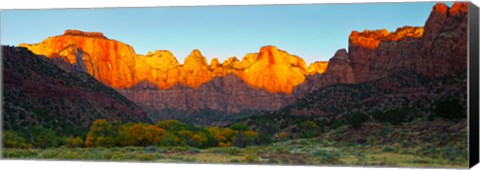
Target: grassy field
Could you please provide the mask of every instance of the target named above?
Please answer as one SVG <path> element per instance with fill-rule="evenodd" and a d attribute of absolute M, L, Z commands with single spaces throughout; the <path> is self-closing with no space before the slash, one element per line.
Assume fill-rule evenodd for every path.
<path fill-rule="evenodd" d="M 327 132 L 316 138 L 288 140 L 261 146 L 252 146 L 244 148 L 230 147 L 221 147 L 202 149 L 187 147 L 163 147 L 151 146 L 147 147 L 81 148 L 70 148 L 66 147 L 43 149 L 4 149 L 2 154 L 4 158 L 9 159 L 71 160 L 134 161 L 192 163 L 224 163 L 243 164 L 247 163 L 258 164 L 295 164 L 299 165 L 374 166 L 400 167 L 466 168 L 468 164 L 467 157 L 466 130 L 463 123 L 456 124 L 440 121 L 432 122 L 419 122 L 397 126 L 381 124 L 367 124 L 360 129 L 353 129 L 346 126 Z"/>

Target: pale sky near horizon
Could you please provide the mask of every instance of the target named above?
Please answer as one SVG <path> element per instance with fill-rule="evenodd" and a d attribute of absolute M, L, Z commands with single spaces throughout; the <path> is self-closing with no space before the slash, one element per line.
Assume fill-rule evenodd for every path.
<path fill-rule="evenodd" d="M 136 53 L 145 54 L 149 51 L 162 50 L 170 50 L 182 64 L 187 55 L 194 49 L 199 49 L 209 62 L 214 56 L 222 61 L 230 57 L 235 56 L 240 59 L 247 53 L 257 52 L 264 45 L 274 45 L 283 50 L 303 58 L 308 63 L 315 61 L 328 61 L 338 49 L 348 48 L 348 37 L 352 30 L 362 31 L 366 29 L 386 29 L 393 31 L 397 28 L 407 25 L 414 26 L 423 26 L 435 2 L 406 2 L 404 3 L 375 3 L 341 4 L 286 5 L 185 7 L 125 8 L 68 9 L 32 10 L 1 10 L 1 45 L 17 45 L 21 43 L 38 43 L 50 36 L 60 35 L 67 29 L 101 32 L 107 37 L 129 44 L 135 49 Z M 452 2 L 445 3 L 450 6 Z"/>

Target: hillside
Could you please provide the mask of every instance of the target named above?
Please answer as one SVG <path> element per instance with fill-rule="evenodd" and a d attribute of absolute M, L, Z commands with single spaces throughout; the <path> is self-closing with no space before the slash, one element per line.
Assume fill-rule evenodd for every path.
<path fill-rule="evenodd" d="M 348 119 L 350 114 L 359 113 L 367 116 L 366 121 L 383 121 L 389 117 L 391 113 L 398 113 L 405 116 L 399 117 L 398 121 L 399 123 L 411 121 L 417 119 L 430 120 L 437 117 L 436 110 L 440 105 L 449 104 L 460 105 L 463 111 L 452 113 L 451 117 L 455 117 L 466 118 L 466 72 L 461 72 L 447 76 L 433 79 L 411 72 L 398 72 L 400 73 L 371 82 L 352 85 L 334 85 L 322 88 L 309 94 L 305 97 L 284 108 L 277 111 L 259 116 L 254 116 L 238 121 L 248 125 L 253 129 L 265 133 L 272 133 L 287 132 L 295 138 L 300 137 L 309 131 L 313 130 L 317 133 L 324 132 L 342 125 L 349 125 Z M 310 126 L 306 126 L 308 122 L 314 123 Z"/>
<path fill-rule="evenodd" d="M 59 133 L 70 134 L 81 134 L 84 129 L 88 128 L 93 121 L 100 118 L 104 118 L 111 121 L 128 122 L 150 122 L 142 108 L 129 100 L 117 92 L 113 89 L 102 84 L 87 74 L 82 73 L 66 72 L 59 68 L 43 57 L 32 54 L 31 52 L 24 48 L 2 46 L 3 72 L 3 128 L 6 130 L 26 130 L 35 125 L 39 125 L 44 127 L 53 129 Z"/>

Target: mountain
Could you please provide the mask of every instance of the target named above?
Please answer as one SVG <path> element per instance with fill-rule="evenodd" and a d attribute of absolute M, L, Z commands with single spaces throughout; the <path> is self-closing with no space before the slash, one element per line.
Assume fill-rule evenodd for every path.
<path fill-rule="evenodd" d="M 404 116 L 397 117 L 401 122 L 401 119 L 412 120 L 420 118 L 426 120 L 435 114 L 434 110 L 442 103 L 448 103 L 449 104 L 457 102 L 465 112 L 456 112 L 457 116 L 466 118 L 467 98 L 467 85 L 466 81 L 467 75 L 466 71 L 436 78 L 429 78 L 418 73 L 409 71 L 405 71 L 373 81 L 356 84 L 337 84 L 318 89 L 289 105 L 276 111 L 239 119 L 234 122 L 242 122 L 258 132 L 269 134 L 273 134 L 281 132 L 286 132 L 293 137 L 297 137 L 303 133 L 312 129 L 305 129 L 305 123 L 312 122 L 323 131 L 327 131 L 341 124 L 345 124 L 347 117 L 353 113 L 359 113 L 367 115 L 369 120 L 376 120 L 378 115 L 383 115 L 388 118 L 387 114 L 394 112 L 398 112 Z"/>
<path fill-rule="evenodd" d="M 438 77 L 465 70 L 467 59 L 467 21 L 468 3 L 456 2 L 450 8 L 443 3 L 439 3 L 434 6 L 430 15 L 426 22 L 425 27 L 411 27 L 407 26 L 399 29 L 392 33 L 385 30 L 365 31 L 361 32 L 353 31 L 349 38 L 349 42 L 348 55 L 350 59 L 352 70 L 355 74 L 355 82 L 360 83 L 375 80 L 386 76 L 394 72 L 402 70 L 412 70 L 428 77 Z"/>
<path fill-rule="evenodd" d="M 10 130 L 16 130 L 27 129 L 35 125 L 40 125 L 44 127 L 51 128 L 63 134 L 75 134 L 87 129 L 94 120 L 102 118 L 112 121 L 127 122 L 151 122 L 148 118 L 143 109 L 120 94 L 113 89 L 102 84 L 90 76 L 84 73 L 80 73 L 66 72 L 52 63 L 56 60 L 49 60 L 41 56 L 34 55 L 28 50 L 24 48 L 2 46 L 3 74 L 3 128 Z M 76 49 L 72 48 L 74 53 Z"/>
<path fill-rule="evenodd" d="M 254 88 L 263 89 L 271 93 L 284 93 L 289 94 L 295 86 L 303 82 L 307 74 L 322 73 L 326 68 L 318 65 L 310 67 L 308 73 L 303 59 L 271 46 L 262 47 L 258 53 L 247 54 L 240 62 L 235 56 L 221 63 L 216 58 L 208 65 L 207 60 L 198 49 L 193 50 L 190 55 L 186 57 L 184 63 L 180 64 L 169 50 L 158 50 L 144 55 L 136 54 L 132 47 L 119 41 L 109 39 L 101 33 L 93 32 L 85 32 L 77 30 L 66 30 L 63 35 L 50 37 L 38 44 L 19 44 L 38 55 L 42 55 L 55 60 L 60 67 L 68 71 L 80 71 L 88 73 L 104 84 L 117 89 L 128 89 L 143 81 L 147 81 L 155 85 L 160 89 L 167 89 L 180 84 L 194 89 L 215 78 L 233 74 L 239 77 L 246 83 Z"/>
<path fill-rule="evenodd" d="M 114 40 L 110 40 L 100 33 L 91 33 L 73 30 L 68 30 L 62 35 L 51 37 L 38 44 L 19 44 L 37 54 L 46 56 L 62 69 L 71 72 L 85 72 L 91 75 L 104 84 L 113 88 L 148 111 L 150 117 L 157 119 L 171 117 L 166 113 L 178 112 L 192 113 L 204 110 L 211 110 L 217 112 L 223 112 L 227 115 L 235 114 L 249 110 L 263 110 L 272 111 L 283 107 L 302 97 L 306 92 L 297 90 L 293 95 L 294 89 L 304 83 L 307 77 L 325 72 L 327 62 L 318 62 L 310 66 L 308 70 L 303 59 L 272 46 L 264 46 L 256 53 L 246 54 L 241 61 L 234 57 L 229 58 L 221 63 L 215 57 L 209 64 L 200 51 L 195 48 L 181 65 L 169 50 L 159 50 L 143 55 L 137 55 L 130 46 Z M 98 44 L 102 48 L 95 48 Z"/>
<path fill-rule="evenodd" d="M 136 54 L 132 47 L 119 41 L 109 39 L 101 33 L 66 30 L 64 34 L 48 38 L 37 44 L 19 44 L 36 54 L 46 56 L 63 69 L 70 72 L 86 72 L 104 84 L 114 88 L 129 99 L 146 109 L 150 117 L 155 120 L 174 117 L 189 119 L 192 114 L 223 113 L 227 115 L 235 115 L 251 111 L 272 111 L 280 109 L 319 89 L 338 84 L 358 84 L 379 80 L 402 72 L 409 71 L 432 79 L 460 72 L 466 70 L 466 53 L 467 43 L 466 32 L 468 3 L 455 2 L 451 8 L 441 3 L 435 5 L 424 27 L 405 26 L 393 32 L 386 30 L 351 31 L 348 49 L 339 49 L 328 62 L 315 62 L 307 66 L 303 59 L 273 46 L 264 46 L 256 53 L 248 53 L 240 60 L 234 56 L 220 63 L 216 57 L 209 62 L 198 49 L 193 50 L 181 65 L 169 50 L 158 50 L 144 55 Z M 212 122 L 207 120 L 199 122 Z"/>
<path fill-rule="evenodd" d="M 310 84 L 302 88 L 310 88 L 310 92 L 300 99 L 279 110 L 261 115 L 245 118 L 238 120 L 261 132 L 270 134 L 282 132 L 286 132 L 294 136 L 309 130 L 304 127 L 309 121 L 313 122 L 325 131 L 335 127 L 348 120 L 349 115 L 357 113 L 366 115 L 368 119 L 377 119 L 378 115 L 385 117 L 392 116 L 388 119 L 428 119 L 438 113 L 434 113 L 437 108 L 452 106 L 449 113 L 448 117 L 455 117 L 466 118 L 467 98 L 467 29 L 468 3 L 461 3 L 455 2 L 451 8 L 441 3 L 435 5 L 424 27 L 402 27 L 392 33 L 386 30 L 365 31 L 361 32 L 353 31 L 349 38 L 349 50 L 341 49 L 330 59 L 326 73 L 305 80 Z M 396 114 L 397 118 L 391 114 Z"/>

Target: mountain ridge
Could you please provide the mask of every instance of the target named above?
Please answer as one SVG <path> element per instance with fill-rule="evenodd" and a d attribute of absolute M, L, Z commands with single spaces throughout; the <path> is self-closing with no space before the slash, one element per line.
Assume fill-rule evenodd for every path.
<path fill-rule="evenodd" d="M 217 58 L 212 58 L 209 64 L 199 50 L 193 50 L 181 65 L 169 50 L 160 50 L 142 55 L 137 55 L 131 46 L 117 41 L 105 39 L 103 34 L 92 33 L 95 38 L 77 36 L 63 35 L 51 37 L 41 43 L 34 45 L 21 44 L 36 53 L 40 53 L 48 57 L 66 61 L 60 65 L 76 64 L 81 66 L 64 67 L 68 70 L 85 71 L 101 82 L 116 89 L 126 97 L 144 107 L 159 113 L 166 109 L 181 110 L 195 110 L 210 109 L 228 114 L 241 111 L 261 108 L 270 111 L 277 110 L 318 89 L 337 84 L 356 84 L 378 80 L 402 71 L 413 71 L 429 78 L 440 77 L 466 69 L 466 61 L 467 38 L 466 31 L 468 3 L 455 2 L 450 8 L 441 2 L 434 6 L 423 27 L 404 26 L 393 32 L 385 30 L 374 30 L 354 31 L 348 36 L 349 42 L 348 48 L 338 50 L 328 62 L 312 63 L 307 67 L 303 59 L 273 46 L 264 46 L 256 53 L 248 53 L 240 60 L 233 56 L 221 63 Z M 231 93 L 242 89 L 245 93 Z M 217 107 L 218 103 L 224 103 L 225 107 Z M 225 99 L 229 94 L 234 101 Z M 216 90 L 214 87 L 229 90 Z M 266 108 L 265 103 L 269 104 Z"/>

